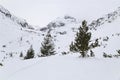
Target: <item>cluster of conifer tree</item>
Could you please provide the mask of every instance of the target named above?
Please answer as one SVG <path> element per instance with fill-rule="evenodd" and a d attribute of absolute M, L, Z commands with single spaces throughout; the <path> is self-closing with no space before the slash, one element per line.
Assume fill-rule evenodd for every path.
<path fill-rule="evenodd" d="M 72 43 L 71 41 L 70 47 L 71 48 L 69 48 L 71 52 L 79 52 L 82 57 L 84 57 L 91 56 L 91 57 L 95 56 L 93 51 L 91 50 L 94 48 L 99 46 L 98 39 L 96 39 L 94 43 L 91 43 L 91 36 L 93 34 L 89 31 L 89 27 L 87 25 L 87 21 L 84 20 L 82 23 L 82 24 L 79 28 L 77 33 L 76 34 L 75 39 Z M 53 39 L 53 37 L 52 37 L 50 32 L 52 31 L 50 30 L 49 30 L 44 38 L 43 42 L 41 44 L 40 53 L 41 53 L 40 57 L 44 57 L 48 56 L 55 55 L 55 49 L 54 51 L 55 47 Z M 27 53 L 27 56 L 26 54 L 25 59 L 27 59 L 34 58 L 34 54 L 35 54 L 33 49 L 32 46 L 31 46 Z M 90 51 L 90 52 L 89 56 L 88 53 L 87 55 L 88 51 Z"/>

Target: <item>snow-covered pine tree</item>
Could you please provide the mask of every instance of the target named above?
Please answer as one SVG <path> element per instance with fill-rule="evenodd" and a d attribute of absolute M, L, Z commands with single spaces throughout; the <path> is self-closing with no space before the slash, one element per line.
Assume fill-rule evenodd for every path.
<path fill-rule="evenodd" d="M 42 45 L 40 49 L 41 51 L 40 50 L 41 53 L 42 58 L 43 57 L 53 55 L 55 55 L 54 46 L 53 38 L 52 37 L 50 33 L 50 32 L 49 30 L 47 34 L 44 38 L 44 41 L 40 44 Z"/>
<path fill-rule="evenodd" d="M 77 52 L 79 52 L 80 53 L 82 57 L 86 57 L 87 56 L 87 52 L 89 49 L 89 43 L 91 38 L 91 34 L 92 33 L 88 32 L 88 28 L 87 23 L 85 20 L 82 22 L 82 26 L 80 26 L 79 30 L 76 35 L 74 43 L 72 42 L 70 46 L 70 51 Z"/>
<path fill-rule="evenodd" d="M 25 55 L 24 59 L 29 59 L 34 58 L 35 53 L 34 52 L 32 45 L 31 45 L 27 52 L 26 57 Z"/>

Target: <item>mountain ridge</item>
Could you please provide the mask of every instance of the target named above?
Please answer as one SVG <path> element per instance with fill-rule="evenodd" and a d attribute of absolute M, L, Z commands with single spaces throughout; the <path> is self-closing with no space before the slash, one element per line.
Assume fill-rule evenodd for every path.
<path fill-rule="evenodd" d="M 24 28 L 33 29 L 35 29 L 30 25 L 29 25 L 25 19 L 21 19 L 17 17 L 12 14 L 6 9 L 4 7 L 0 5 L 0 13 L 4 14 L 6 17 L 20 25 Z"/>
<path fill-rule="evenodd" d="M 19 19 L 12 15 L 11 14 L 10 12 L 2 7 L 0 7 L 0 10 L 1 14 L 4 14 L 7 20 L 8 18 L 12 21 L 12 24 L 9 20 L 5 21 L 1 18 L 1 21 L 3 21 L 3 23 L 0 23 L 0 24 L 4 26 L 1 26 L 3 30 L 0 31 L 1 32 L 1 36 L 0 37 L 2 38 L 1 42 L 4 42 L 0 44 L 1 48 L 0 49 L 2 55 L 1 57 L 1 61 L 5 59 L 6 57 L 9 58 L 9 54 L 13 53 L 14 57 L 20 58 L 19 57 L 19 55 L 21 52 L 24 53 L 24 57 L 28 49 L 32 44 L 34 49 L 35 50 L 36 56 L 40 54 L 40 51 L 41 43 L 47 32 L 47 31 L 51 30 L 51 34 L 53 37 L 55 44 L 56 47 L 55 48 L 56 52 L 60 54 L 64 52 L 69 52 L 69 46 L 74 39 L 77 31 L 81 24 L 81 23 L 82 22 L 77 19 L 68 15 L 65 16 L 61 18 L 57 18 L 56 20 L 50 22 L 46 27 L 42 28 L 35 29 L 27 27 L 29 26 L 27 22 L 23 20 L 23 26 L 21 25 L 22 21 L 20 20 L 19 22 Z M 108 43 L 104 41 L 105 38 L 111 36 L 106 34 L 106 35 L 100 32 L 101 30 L 105 31 L 107 30 L 105 25 L 111 25 L 105 23 L 112 23 L 115 19 L 117 22 L 117 20 L 120 15 L 120 8 L 118 8 L 118 9 L 110 13 L 106 14 L 106 15 L 91 22 L 91 24 L 89 21 L 88 25 L 93 35 L 92 36 L 92 40 L 97 39 L 98 37 L 100 44 L 101 42 L 102 48 L 100 49 L 105 49 L 102 47 L 106 47 L 108 44 Z M 109 32 L 110 35 L 116 34 L 115 32 L 116 30 L 114 31 L 112 29 L 110 30 L 114 32 L 112 34 Z M 8 34 L 10 34 L 12 35 L 11 39 Z M 94 51 L 96 52 L 100 50 L 95 49 Z M 13 22 L 17 23 L 19 25 L 13 24 L 13 23 Z M 7 36 L 5 38 L 1 37 L 3 36 Z M 105 51 L 100 52 L 98 53 L 102 53 Z M 7 27 L 12 26 L 11 28 L 10 28 Z M 117 34 L 120 31 L 118 29 L 118 31 Z M 7 24 L 8 25 L 3 25 L 3 24 Z M 21 26 L 23 27 L 18 27 L 19 26 L 17 25 Z M 98 26 L 102 26 L 103 27 L 98 27 Z M 109 43 L 112 44 L 113 44 L 113 42 Z M 7 29 L 6 31 L 6 28 L 9 28 Z M 14 29 L 14 31 L 11 30 Z M 7 31 L 7 33 L 5 32 Z M 16 48 L 17 46 L 17 50 Z M 114 48 L 113 46 L 112 48 Z M 104 35 L 106 36 L 103 36 Z M 117 48 L 116 49 L 117 51 Z"/>

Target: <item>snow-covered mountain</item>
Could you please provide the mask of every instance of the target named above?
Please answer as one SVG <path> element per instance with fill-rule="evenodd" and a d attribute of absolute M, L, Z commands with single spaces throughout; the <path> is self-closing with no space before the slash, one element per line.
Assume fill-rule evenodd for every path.
<path fill-rule="evenodd" d="M 58 18 L 55 20 L 49 23 L 46 27 L 42 28 L 38 28 L 38 29 L 33 28 L 33 26 L 31 26 L 24 20 L 20 19 L 16 17 L 7 10 L 1 6 L 0 11 L 0 23 L 1 27 L 0 36 L 1 40 L 0 41 L 1 42 L 0 45 L 0 60 L 3 62 L 8 59 L 9 61 L 10 54 L 13 54 L 13 57 L 15 57 L 19 58 L 19 56 L 21 52 L 24 53 L 24 57 L 25 56 L 28 49 L 32 44 L 36 54 L 36 58 L 39 53 L 40 55 L 40 49 L 41 43 L 43 40 L 43 38 L 49 29 L 53 29 L 52 31 L 52 35 L 54 38 L 54 40 L 56 45 L 55 49 L 56 47 L 56 52 L 58 53 L 63 51 L 61 46 L 63 45 L 57 46 L 58 43 L 59 45 L 61 41 L 57 38 L 61 38 L 64 37 L 65 39 L 68 33 L 70 34 L 71 34 L 72 30 L 72 26 L 72 25 L 79 26 L 80 24 L 75 18 L 68 16 L 63 17 L 65 18 Z M 68 44 L 65 44 L 68 46 L 71 41 L 70 40 Z M 70 28 L 68 28 L 69 25 L 71 26 Z M 69 31 L 67 31 L 68 29 L 70 30 L 70 33 L 69 32 Z M 69 35 L 67 39 L 69 40 Z M 74 30 L 74 27 L 73 28 Z M 67 49 L 68 51 L 68 48 Z"/>
<path fill-rule="evenodd" d="M 21 19 L 17 17 L 12 14 L 6 9 L 2 6 L 0 4 L 0 11 L 1 15 L 5 16 L 11 20 L 18 24 L 24 28 L 34 29 L 33 28 L 33 27 L 27 23 L 25 19 Z"/>
<path fill-rule="evenodd" d="M 40 54 L 40 49 L 41 43 L 48 30 L 50 30 L 54 40 L 56 53 L 60 54 L 63 52 L 69 52 L 69 46 L 74 39 L 77 31 L 81 24 L 82 20 L 79 20 L 73 17 L 67 15 L 63 17 L 55 18 L 57 19 L 49 23 L 46 27 L 35 29 L 31 26 L 24 20 L 22 20 L 18 18 L 13 15 L 7 10 L 1 6 L 0 7 L 0 23 L 1 27 L 0 36 L 1 40 L 0 38 L 0 51 L 1 57 L 0 55 L 0 60 L 3 61 L 10 56 L 11 52 L 13 55 L 13 56 L 18 58 L 21 52 L 25 55 L 30 45 L 33 45 L 34 51 L 35 49 L 36 57 Z M 92 21 L 92 20 L 88 22 L 88 25 L 92 33 L 92 39 L 93 41 L 98 38 L 101 45 L 99 48 L 94 50 L 94 51 L 97 56 L 99 52 L 100 54 L 98 55 L 102 56 L 103 52 L 110 54 L 116 54 L 119 49 L 118 40 L 119 42 L 119 32 L 120 34 L 119 28 L 120 12 L 120 8 L 118 8 L 118 9 L 110 13 L 109 13 L 102 17 Z M 107 41 L 106 39 L 107 37 Z"/>
<path fill-rule="evenodd" d="M 118 7 L 117 9 L 112 12 L 109 13 L 95 20 L 89 21 L 88 24 L 91 34 L 92 32 L 92 37 L 91 41 L 93 41 L 94 42 L 97 38 L 99 41 L 100 47 L 99 47 L 95 49 L 94 50 L 95 53 L 98 53 L 95 55 L 99 55 L 97 57 L 103 56 L 102 55 L 103 53 L 112 54 L 117 54 L 117 50 L 118 52 L 120 45 L 119 47 L 118 43 L 120 39 L 119 35 L 120 35 L 119 25 L 120 15 L 120 8 Z M 69 16 L 65 16 L 62 18 L 58 18 L 54 21 L 51 22 L 47 25 L 48 26 L 43 28 L 39 29 L 43 32 L 47 31 L 46 32 L 50 29 L 52 30 L 51 33 L 53 36 L 55 40 L 56 48 L 57 53 L 68 52 L 69 52 L 69 46 L 74 39 L 77 31 L 80 26 L 82 21 L 74 18 L 74 17 Z"/>
<path fill-rule="evenodd" d="M 40 40 L 39 39 L 40 34 L 38 31 L 38 34 L 36 30 L 36 32 L 34 32 L 34 28 L 25 21 L 25 20 L 17 18 L 17 17 L 12 14 L 7 10 L 1 6 L 0 7 L 0 62 L 1 60 L 4 61 L 8 56 L 9 58 L 9 54 L 11 53 L 15 56 L 19 56 L 16 54 L 19 54 L 22 50 L 23 54 L 27 48 L 30 47 L 28 46 L 33 44 L 30 42 L 31 40 L 34 41 L 33 38 L 36 39 Z M 36 38 L 37 36 L 38 38 Z"/>

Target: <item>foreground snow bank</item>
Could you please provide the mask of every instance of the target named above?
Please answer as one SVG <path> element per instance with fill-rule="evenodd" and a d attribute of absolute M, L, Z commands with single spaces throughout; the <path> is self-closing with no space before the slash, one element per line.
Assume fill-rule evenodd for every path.
<path fill-rule="evenodd" d="M 54 56 L 46 58 L 42 58 L 30 60 L 22 61 L 17 61 L 12 63 L 12 62 L 6 65 L 2 68 L 0 68 L 0 79 L 3 80 L 119 80 L 120 78 L 120 68 L 119 70 L 120 64 L 120 60 L 115 58 L 109 59 L 104 59 L 92 58 L 88 58 L 84 59 L 78 58 L 78 55 L 73 55 L 61 56 L 55 55 L 57 56 Z"/>

